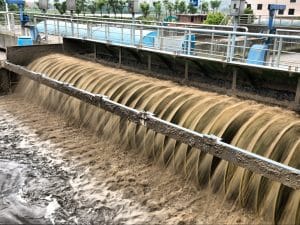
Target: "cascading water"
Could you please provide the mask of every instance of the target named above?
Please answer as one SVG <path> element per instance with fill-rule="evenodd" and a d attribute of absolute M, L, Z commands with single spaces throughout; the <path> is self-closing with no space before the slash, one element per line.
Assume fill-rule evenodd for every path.
<path fill-rule="evenodd" d="M 242 101 L 238 99 L 202 91 L 177 85 L 171 82 L 158 80 L 130 72 L 105 66 L 58 54 L 52 54 L 35 60 L 27 67 L 31 70 L 42 73 L 54 79 L 69 83 L 78 88 L 108 96 L 112 100 L 136 109 L 152 112 L 160 118 L 201 133 L 212 134 L 220 137 L 228 143 L 293 167 L 300 169 L 300 119 L 296 114 L 278 108 L 265 106 L 251 101 Z M 244 207 L 249 207 L 261 214 L 271 222 L 282 224 L 300 224 L 300 191 L 289 188 L 279 183 L 271 181 L 259 175 L 253 173 L 193 148 L 141 126 L 136 125 L 102 110 L 32 81 L 23 79 L 20 85 L 20 91 L 30 100 L 34 99 L 51 110 L 57 111 L 70 119 L 78 121 L 81 125 L 89 127 L 94 130 L 97 134 L 128 146 L 181 173 L 201 186 L 209 186 L 215 192 L 223 193 L 226 199 L 236 200 Z"/>

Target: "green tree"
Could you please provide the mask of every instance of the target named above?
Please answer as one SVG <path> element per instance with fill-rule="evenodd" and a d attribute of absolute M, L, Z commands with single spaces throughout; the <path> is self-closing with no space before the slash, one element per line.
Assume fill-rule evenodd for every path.
<path fill-rule="evenodd" d="M 11 4 L 9 5 L 8 6 L 8 10 L 11 11 L 15 11 L 13 12 L 19 11 L 19 7 L 15 4 Z"/>
<path fill-rule="evenodd" d="M 165 15 L 168 16 L 168 10 L 169 0 L 163 0 L 163 3 L 165 11 Z"/>
<path fill-rule="evenodd" d="M 178 13 L 180 1 L 179 0 L 175 0 L 174 7 L 175 14 L 177 14 Z"/>
<path fill-rule="evenodd" d="M 97 5 L 95 1 L 91 1 L 91 3 L 90 1 L 87 7 L 92 14 L 96 14 L 95 13 L 97 9 Z"/>
<path fill-rule="evenodd" d="M 127 3 L 127 1 L 123 0 L 119 0 L 118 9 L 121 15 L 121 18 L 123 16 L 123 12 L 125 7 L 126 7 Z"/>
<path fill-rule="evenodd" d="M 77 15 L 78 13 L 78 15 L 83 12 L 85 15 L 86 8 L 87 8 L 86 4 L 86 0 L 76 0 L 76 9 L 75 11 Z"/>
<path fill-rule="evenodd" d="M 54 0 L 54 6 L 57 11 L 62 15 L 66 13 L 67 8 L 66 1 L 64 1 L 61 3 L 60 4 L 59 0 Z"/>
<path fill-rule="evenodd" d="M 195 14 L 197 12 L 197 8 L 195 7 L 190 3 L 188 6 L 187 11 L 188 9 L 188 13 L 193 14 Z"/>
<path fill-rule="evenodd" d="M 106 10 L 109 15 L 110 15 L 111 9 L 111 7 L 109 1 L 110 0 L 106 0 Z"/>
<path fill-rule="evenodd" d="M 154 1 L 153 3 L 155 14 L 156 19 L 159 20 L 161 15 L 162 10 L 162 6 L 160 1 Z"/>
<path fill-rule="evenodd" d="M 250 8 L 248 7 L 244 9 L 244 14 L 248 14 L 253 15 L 253 10 Z"/>
<path fill-rule="evenodd" d="M 118 6 L 119 4 L 118 0 L 108 0 L 108 2 L 109 8 L 113 11 L 115 18 L 118 10 Z"/>
<path fill-rule="evenodd" d="M 183 14 L 184 13 L 185 13 L 187 9 L 186 2 L 185 1 L 181 1 L 179 4 L 178 9 L 179 13 Z"/>
<path fill-rule="evenodd" d="M 147 18 L 150 12 L 150 7 L 148 3 L 147 2 L 143 2 L 140 4 L 140 8 L 142 12 L 144 18 Z"/>
<path fill-rule="evenodd" d="M 172 16 L 172 13 L 174 9 L 174 4 L 171 2 L 169 2 L 167 6 L 167 10 L 169 14 L 169 16 Z"/>
<path fill-rule="evenodd" d="M 207 18 L 204 22 L 205 24 L 209 24 L 218 25 L 222 22 L 225 16 L 223 13 L 219 12 L 211 12 L 213 13 L 209 13 L 207 16 Z"/>
<path fill-rule="evenodd" d="M 0 0 L 0 10 L 3 11 L 5 10 L 5 1 L 4 0 Z"/>
<path fill-rule="evenodd" d="M 97 9 L 101 10 L 100 11 L 101 17 L 103 13 L 103 9 L 106 4 L 107 4 L 107 0 L 97 0 L 96 5 L 97 5 Z"/>
<path fill-rule="evenodd" d="M 221 0 L 211 0 L 210 3 L 210 5 L 213 11 L 217 11 L 220 6 L 221 2 Z"/>
<path fill-rule="evenodd" d="M 201 12 L 204 13 L 208 13 L 209 9 L 209 3 L 206 1 L 204 1 L 202 2 L 200 8 L 201 6 Z"/>
<path fill-rule="evenodd" d="M 244 14 L 246 15 L 241 15 L 240 18 L 240 23 L 246 24 L 250 24 L 254 22 L 253 10 L 250 8 L 245 8 L 244 10 Z"/>

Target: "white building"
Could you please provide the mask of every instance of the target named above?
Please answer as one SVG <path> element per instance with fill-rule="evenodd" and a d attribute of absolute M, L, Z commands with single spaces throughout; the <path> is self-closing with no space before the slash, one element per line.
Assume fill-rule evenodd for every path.
<path fill-rule="evenodd" d="M 277 4 L 286 5 L 286 9 L 284 11 L 280 11 L 276 14 L 282 16 L 300 16 L 300 0 L 246 0 L 246 5 L 252 9 L 255 15 L 268 15 L 269 13 L 268 8 L 268 4 Z"/>

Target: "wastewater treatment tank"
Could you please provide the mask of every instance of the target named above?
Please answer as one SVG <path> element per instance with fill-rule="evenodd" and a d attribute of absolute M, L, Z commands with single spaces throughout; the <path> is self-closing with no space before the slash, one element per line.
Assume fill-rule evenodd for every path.
<path fill-rule="evenodd" d="M 220 64 L 186 59 L 181 56 L 169 56 L 163 52 L 154 54 L 147 49 L 132 51 L 132 30 L 118 27 L 98 26 L 88 28 L 85 24 L 52 23 L 45 26 L 43 22 L 39 24 L 41 33 L 45 27 L 50 35 L 64 32 L 65 36 L 74 35 L 65 45 L 16 47 L 8 50 L 8 61 L 2 62 L 5 74 L 16 73 L 20 79 L 13 94 L 0 98 L 0 193 L 4 193 L 4 199 L 0 204 L 0 222 L 12 223 L 43 224 L 47 223 L 58 224 L 68 222 L 74 224 L 245 224 L 300 224 L 300 173 L 299 168 L 300 138 L 300 120 L 299 115 L 286 109 L 262 104 L 257 101 L 237 98 L 199 88 L 160 77 L 149 76 L 149 66 L 169 67 L 173 77 L 177 70 L 171 68 L 191 70 L 196 67 L 201 73 L 210 66 L 220 68 L 220 75 L 226 76 L 225 68 Z M 170 50 L 179 43 L 185 43 L 186 36 L 178 37 L 178 43 L 173 43 L 176 36 L 161 37 L 153 30 L 135 30 L 135 45 L 156 46 L 158 40 L 163 43 L 161 50 Z M 135 67 L 144 63 L 148 72 L 128 70 L 121 67 L 132 54 L 141 61 Z M 119 55 L 119 67 L 97 63 L 97 59 L 110 52 L 116 59 Z M 86 48 L 84 58 L 77 54 Z M 259 174 L 256 168 L 261 168 L 265 171 Z M 219 154 L 225 153 L 229 154 L 223 158 Z M 81 40 L 92 38 L 100 41 Z M 174 179 L 174 173 L 181 175 Z M 170 67 L 179 64 L 183 67 Z M 79 48 L 78 52 L 69 50 Z M 31 59 L 26 59 L 29 52 Z M 125 45 L 131 45 L 127 50 Z M 90 54 L 93 58 L 87 59 Z M 259 60 L 251 58 L 254 62 Z"/>

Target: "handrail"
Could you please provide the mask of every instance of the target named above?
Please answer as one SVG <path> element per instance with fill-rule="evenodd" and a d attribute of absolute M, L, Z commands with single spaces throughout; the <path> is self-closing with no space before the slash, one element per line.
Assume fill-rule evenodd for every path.
<path fill-rule="evenodd" d="M 229 29 L 233 29 L 233 26 L 229 25 L 221 25 L 201 24 L 186 23 L 180 22 L 171 22 L 159 21 L 155 21 L 151 20 L 146 23 L 157 24 L 176 25 L 194 27 L 205 27 Z M 132 19 L 126 18 L 121 19 L 119 18 L 111 18 L 113 17 L 108 18 L 97 16 L 82 16 L 74 15 L 73 19 L 88 19 L 92 20 L 94 19 L 98 21 L 98 22 L 107 21 L 114 21 L 119 22 L 123 21 L 132 22 Z M 70 18 L 70 15 L 51 14 L 35 13 L 34 12 L 33 17 L 35 17 L 46 16 L 58 18 L 66 18 L 66 19 Z M 248 27 L 244 26 L 237 26 L 238 29 L 241 29 L 248 33 Z M 138 23 L 143 24 L 144 20 L 135 20 L 135 23 Z M 0 14 L 5 14 L 8 13 L 4 11 L 0 11 Z M 18 13 L 11 13 L 9 14 L 13 14 L 18 15 Z"/>
<path fill-rule="evenodd" d="M 69 18 L 62 18 L 64 19 L 54 17 L 44 16 L 38 16 L 35 18 L 48 19 L 53 19 L 65 21 L 76 22 L 82 22 L 98 24 L 120 25 L 134 27 L 145 27 L 151 29 L 164 29 L 178 31 L 185 31 L 198 32 L 209 33 L 233 35 L 242 36 L 250 36 L 266 38 L 284 38 L 295 39 L 300 40 L 300 36 L 282 35 L 271 34 L 259 33 L 248 32 L 230 31 L 215 30 L 207 29 L 188 28 L 180 27 L 164 26 L 158 25 L 136 24 L 128 23 L 116 22 L 104 21 L 82 20 L 74 18 L 73 19 Z"/>

